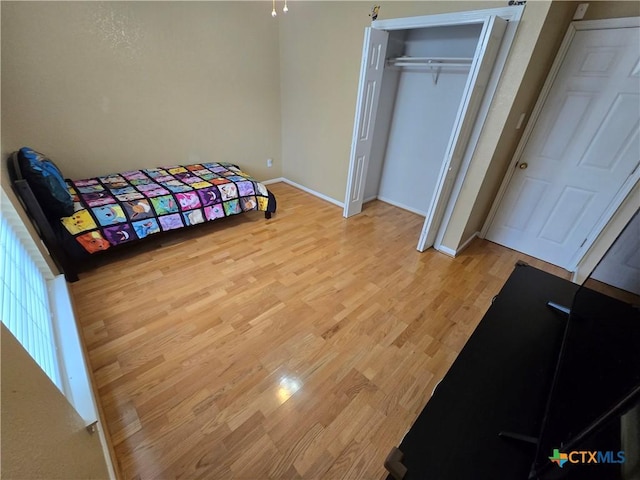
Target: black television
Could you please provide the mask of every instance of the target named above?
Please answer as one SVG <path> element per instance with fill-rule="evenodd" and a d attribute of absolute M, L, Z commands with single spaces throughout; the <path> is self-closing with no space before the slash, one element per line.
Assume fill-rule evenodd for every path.
<path fill-rule="evenodd" d="M 537 443 L 536 453 L 529 478 L 539 480 L 640 480 L 640 272 L 640 215 L 637 211 L 623 231 L 576 293 L 569 309 L 564 335 Z"/>

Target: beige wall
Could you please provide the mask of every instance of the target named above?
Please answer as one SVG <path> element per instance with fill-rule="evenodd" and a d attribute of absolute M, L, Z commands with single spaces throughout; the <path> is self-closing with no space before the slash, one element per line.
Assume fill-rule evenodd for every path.
<path fill-rule="evenodd" d="M 26 144 L 51 156 L 67 176 L 77 178 L 142 167 L 201 161 L 227 161 L 239 163 L 259 179 L 281 177 L 278 22 L 272 19 L 264 2 L 10 2 L 2 1 L 2 155 Z M 266 169 L 267 157 L 275 158 L 274 168 Z"/>
<path fill-rule="evenodd" d="M 364 30 L 372 22 L 369 16 L 371 4 L 366 2 L 310 2 L 295 2 L 286 22 L 281 23 L 280 36 L 282 99 L 282 141 L 283 173 L 287 178 L 339 201 L 344 201 L 352 135 Z M 378 2 L 381 6 L 379 19 L 397 18 L 504 6 L 506 2 L 466 1 L 425 1 L 403 2 Z"/>
<path fill-rule="evenodd" d="M 296 3 L 295 12 L 280 27 L 283 176 L 342 202 L 345 193 L 364 27 L 369 25 L 369 4 L 361 2 L 311 2 Z M 445 247 L 456 250 L 481 228 L 524 129 L 514 129 L 522 112 L 528 119 L 578 2 L 558 1 L 529 1 L 527 5 L 469 170 L 443 241 Z M 473 1 L 469 2 L 435 1 L 392 2 L 381 2 L 380 19 L 500 7 L 506 2 Z M 619 2 L 591 2 L 586 19 L 631 16 L 639 9 L 639 2 L 623 1 Z"/>
<path fill-rule="evenodd" d="M 640 16 L 640 2 L 633 0 L 612 1 L 608 0 L 589 2 L 589 6 L 585 15 L 584 20 L 591 20 Z"/>
<path fill-rule="evenodd" d="M 370 22 L 370 4 L 363 1 L 294 1 L 288 15 L 272 19 L 264 2 L 2 2 L 2 7 L 2 156 L 25 143 L 50 155 L 69 177 L 91 176 L 130 168 L 191 161 L 217 160 L 238 162 L 261 180 L 283 176 L 339 201 L 344 200 L 364 29 Z M 577 2 L 552 2 L 541 0 L 528 2 L 470 168 L 442 243 L 453 251 L 480 230 L 524 128 L 514 130 L 520 113 L 529 115 Z M 380 19 L 500 7 L 505 1 L 381 1 Z M 639 2 L 591 2 L 586 19 L 638 15 Z M 274 168 L 266 168 L 266 157 L 275 158 Z"/>
<path fill-rule="evenodd" d="M 370 23 L 369 12 L 370 5 L 362 2 L 303 2 L 296 5 L 295 13 L 281 25 L 280 36 L 283 126 L 282 131 L 283 173 L 287 178 L 340 201 L 344 199 L 348 168 L 364 28 Z M 512 106 L 546 20 L 552 2 L 536 1 L 527 5 L 477 148 L 443 242 L 444 246 L 454 250 L 465 240 L 464 234 L 470 217 L 486 215 L 484 203 L 474 210 L 477 197 L 482 193 L 483 180 L 492 162 L 497 147 L 508 121 L 513 123 Z M 380 19 L 394 18 L 489 8 L 504 6 L 504 2 L 473 1 L 469 2 L 382 2 Z M 506 134 L 505 141 L 520 133 L 512 129 Z M 537 74 L 532 77 L 539 79 L 545 76 Z M 552 56 L 548 48 L 543 54 Z"/>
<path fill-rule="evenodd" d="M 1 344 L 1 478 L 8 480 L 28 479 L 65 480 L 107 479 L 108 475 L 98 435 L 88 433 L 82 420 L 60 392 L 2 323 L 0 332 Z"/>

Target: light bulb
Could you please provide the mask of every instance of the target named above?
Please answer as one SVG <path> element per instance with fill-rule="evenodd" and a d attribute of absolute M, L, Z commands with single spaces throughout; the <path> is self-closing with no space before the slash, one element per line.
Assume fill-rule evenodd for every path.
<path fill-rule="evenodd" d="M 286 14 L 289 10 L 287 5 L 286 2 L 283 8 L 283 12 Z"/>
<path fill-rule="evenodd" d="M 271 13 L 272 17 L 276 17 L 277 16 L 277 12 L 276 12 L 275 8 L 274 8 Z"/>

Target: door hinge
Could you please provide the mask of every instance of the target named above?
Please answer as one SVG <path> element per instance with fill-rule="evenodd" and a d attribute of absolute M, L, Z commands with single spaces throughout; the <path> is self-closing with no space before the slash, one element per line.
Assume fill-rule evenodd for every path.
<path fill-rule="evenodd" d="M 97 430 L 97 425 L 98 421 L 96 420 L 85 427 L 87 431 L 91 434 L 95 433 Z"/>
<path fill-rule="evenodd" d="M 579 248 L 582 248 L 586 242 L 587 240 L 587 238 L 585 238 L 580 245 Z"/>

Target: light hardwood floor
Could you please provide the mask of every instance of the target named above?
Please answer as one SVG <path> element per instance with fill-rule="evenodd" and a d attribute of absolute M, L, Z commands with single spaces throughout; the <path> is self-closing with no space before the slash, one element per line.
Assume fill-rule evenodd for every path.
<path fill-rule="evenodd" d="M 178 234 L 160 249 L 152 242 L 82 275 L 71 288 L 95 383 L 123 479 L 384 479 L 383 460 L 391 447 L 398 444 L 488 308 L 518 259 L 566 278 L 565 271 L 483 240 L 476 240 L 455 260 L 433 250 L 421 254 L 415 250 L 423 218 L 377 201 L 366 204 L 363 213 L 346 220 L 339 208 L 283 183 L 269 186 L 278 198 L 278 214 L 268 221 L 255 212 Z"/>

